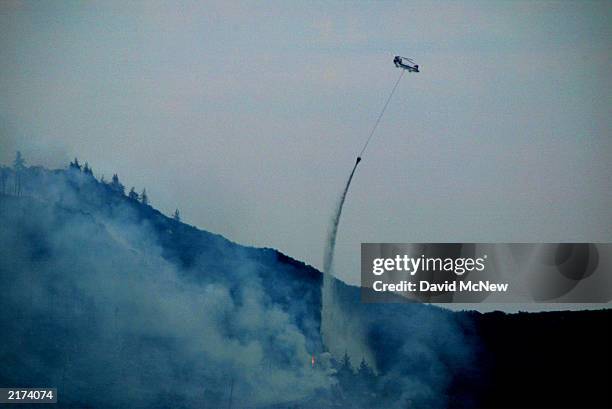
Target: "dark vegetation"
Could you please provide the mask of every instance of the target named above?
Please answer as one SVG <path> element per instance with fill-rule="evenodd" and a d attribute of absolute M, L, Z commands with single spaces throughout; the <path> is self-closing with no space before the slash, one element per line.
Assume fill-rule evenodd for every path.
<path fill-rule="evenodd" d="M 518 407 L 551 408 L 608 408 L 612 406 L 612 310 L 605 310 L 506 314 L 499 312 L 486 314 L 466 313 L 472 317 L 482 345 L 482 351 L 476 364 L 487 374 L 482 385 L 480 406 L 490 408 L 514 408 Z"/>

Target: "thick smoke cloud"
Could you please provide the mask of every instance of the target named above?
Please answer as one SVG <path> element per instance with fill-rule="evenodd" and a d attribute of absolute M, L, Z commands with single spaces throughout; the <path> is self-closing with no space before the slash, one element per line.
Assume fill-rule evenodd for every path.
<path fill-rule="evenodd" d="M 466 335 L 466 325 L 451 312 L 420 305 L 367 305 L 359 303 L 359 290 L 326 275 L 323 290 L 320 272 L 269 249 L 244 248 L 223 238 L 168 219 L 153 209 L 123 195 L 121 186 L 97 181 L 92 175 L 76 169 L 51 171 L 38 167 L 25 167 L 17 179 L 15 170 L 4 167 L 9 176 L 0 196 L 0 322 L 4 331 L 0 348 L 0 384 L 11 386 L 38 385 L 57 386 L 63 407 L 166 407 L 290 407 L 311 408 L 342 407 L 369 408 L 444 407 L 456 373 L 463 374 L 472 358 L 472 339 Z M 14 187 L 20 179 L 20 196 Z"/>
<path fill-rule="evenodd" d="M 331 386 L 333 382 L 328 369 L 321 365 L 311 368 L 308 336 L 296 325 L 296 317 L 270 299 L 266 283 L 259 274 L 256 260 L 244 258 L 232 261 L 232 269 L 204 270 L 203 263 L 191 267 L 189 272 L 166 260 L 150 226 L 136 222 L 129 206 L 113 208 L 114 218 L 72 210 L 80 198 L 64 185 L 71 182 L 58 177 L 45 187 L 45 201 L 25 197 L 5 196 L 1 197 L 0 250 L 1 323 L 4 334 L 0 349 L 3 365 L 0 374 L 3 385 L 57 385 L 64 403 L 94 403 L 99 407 L 172 407 L 212 405 L 227 405 L 230 398 L 234 407 L 265 405 L 301 400 Z M 57 202 L 47 201 L 52 196 Z"/>

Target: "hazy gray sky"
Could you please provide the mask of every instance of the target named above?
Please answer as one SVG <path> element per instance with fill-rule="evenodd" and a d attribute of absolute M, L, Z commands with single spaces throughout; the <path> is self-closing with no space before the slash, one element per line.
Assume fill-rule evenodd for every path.
<path fill-rule="evenodd" d="M 273 247 L 320 268 L 327 225 L 342 185 L 399 72 L 391 63 L 394 53 L 412 57 L 422 66 L 422 73 L 405 75 L 356 174 L 344 212 L 337 243 L 336 270 L 340 277 L 354 284 L 359 280 L 359 242 L 479 241 L 612 241 L 611 40 L 612 2 L 603 2 L 269 2 L 235 3 L 221 2 L 26 2 L 2 0 L 0 4 L 0 161 L 7 163 L 20 148 L 30 163 L 61 167 L 74 156 L 93 165 L 95 175 L 118 173 L 127 187 L 146 188 L 154 205 L 169 214 L 178 206 L 185 221 L 244 244 Z"/>

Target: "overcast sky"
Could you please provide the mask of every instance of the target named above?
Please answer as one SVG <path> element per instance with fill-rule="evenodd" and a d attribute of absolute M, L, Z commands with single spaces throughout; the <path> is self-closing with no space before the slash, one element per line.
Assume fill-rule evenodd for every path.
<path fill-rule="evenodd" d="M 91 164 L 97 176 L 118 173 L 126 187 L 146 188 L 154 205 L 169 215 L 178 206 L 186 222 L 243 244 L 275 248 L 321 268 L 326 229 L 342 186 L 399 72 L 391 63 L 395 53 L 413 58 L 420 64 L 422 73 L 405 75 L 358 169 L 343 214 L 337 243 L 336 272 L 345 281 L 359 282 L 359 242 L 469 242 L 612 241 L 611 25 L 612 2 L 255 2 L 251 3 L 207 2 L 26 2 L 4 0 L 0 2 L 0 162 L 9 163 L 20 148 L 30 163 L 62 167 L 74 156 Z"/>

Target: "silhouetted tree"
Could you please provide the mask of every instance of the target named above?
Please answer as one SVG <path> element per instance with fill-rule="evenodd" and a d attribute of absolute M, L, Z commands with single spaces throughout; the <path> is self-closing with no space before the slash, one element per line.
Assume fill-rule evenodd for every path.
<path fill-rule="evenodd" d="M 15 179 L 15 193 L 17 196 L 21 196 L 22 184 L 22 174 L 25 169 L 25 160 L 22 155 L 20 151 L 16 151 L 16 156 L 14 161 Z"/>
<path fill-rule="evenodd" d="M 357 372 L 357 380 L 354 385 L 357 389 L 357 396 L 366 406 L 370 406 L 368 401 L 374 398 L 376 389 L 376 376 L 373 370 L 367 363 L 363 357 Z"/>
<path fill-rule="evenodd" d="M 6 186 L 9 174 L 9 170 L 3 167 L 0 167 L 0 185 L 2 190 L 2 194 L 6 194 Z"/>
<path fill-rule="evenodd" d="M 178 222 L 182 221 L 181 220 L 180 215 L 178 208 L 177 208 L 174 213 L 173 215 L 173 219 Z"/>
<path fill-rule="evenodd" d="M 352 365 L 349 357 L 347 351 L 345 351 L 345 353 L 341 361 L 340 362 L 340 369 L 349 370 L 352 372 Z"/>
<path fill-rule="evenodd" d="M 364 358 L 363 358 L 358 369 L 358 373 L 360 377 L 370 380 L 375 376 L 373 371 L 367 363 Z"/>
<path fill-rule="evenodd" d="M 354 374 L 350 358 L 345 350 L 345 353 L 339 364 L 340 365 L 337 372 L 337 377 L 341 387 L 345 390 L 351 387 L 353 382 Z"/>
<path fill-rule="evenodd" d="M 147 205 L 149 204 L 149 200 L 148 196 L 146 192 L 146 189 L 143 189 L 142 194 L 141 192 L 140 199 L 142 204 Z"/>
<path fill-rule="evenodd" d="M 90 168 L 87 162 L 86 162 L 83 168 L 83 172 L 88 175 L 91 176 L 93 176 L 93 172 L 91 166 Z"/>
<path fill-rule="evenodd" d="M 70 162 L 69 168 L 74 170 L 77 171 L 81 171 L 81 166 L 77 158 L 75 157 L 74 161 Z"/>
<path fill-rule="evenodd" d="M 22 155 L 20 151 L 18 151 L 17 150 L 16 155 L 14 162 L 14 166 L 15 170 L 23 170 L 25 166 L 25 160 Z"/>
<path fill-rule="evenodd" d="M 136 188 L 132 187 L 129 192 L 128 195 L 129 198 L 134 200 L 138 200 L 139 198 L 138 193 L 135 192 L 135 189 Z"/>
<path fill-rule="evenodd" d="M 123 194 L 125 193 L 125 189 L 124 185 L 120 182 L 117 174 L 114 174 L 111 181 L 110 185 L 112 189 Z"/>

